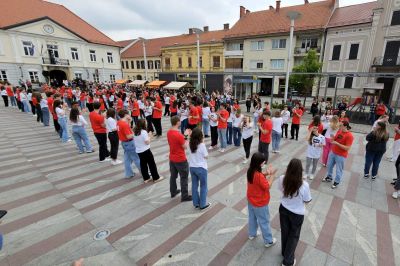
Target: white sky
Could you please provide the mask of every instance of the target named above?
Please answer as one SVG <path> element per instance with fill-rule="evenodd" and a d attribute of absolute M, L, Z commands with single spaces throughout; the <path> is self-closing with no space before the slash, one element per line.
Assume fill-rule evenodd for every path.
<path fill-rule="evenodd" d="M 257 11 L 265 9 L 270 5 L 275 6 L 275 0 L 165 0 L 59 0 L 49 0 L 49 1 L 64 5 L 72 11 L 116 41 L 140 37 L 149 38 L 161 37 L 186 33 L 190 27 L 198 27 L 209 26 L 211 30 L 215 30 L 222 29 L 224 23 L 230 23 L 231 28 L 239 17 L 239 6 L 242 5 L 251 11 Z M 344 6 L 367 2 L 369 0 L 339 0 L 340 6 Z M 281 0 L 281 6 L 297 5 L 304 3 L 304 0 Z"/>

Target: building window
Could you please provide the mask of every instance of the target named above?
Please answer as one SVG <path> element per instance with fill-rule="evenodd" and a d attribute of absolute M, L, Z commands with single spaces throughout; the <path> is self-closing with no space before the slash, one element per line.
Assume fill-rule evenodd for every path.
<path fill-rule="evenodd" d="M 190 57 L 188 57 L 188 67 L 191 68 L 192 66 L 192 58 Z"/>
<path fill-rule="evenodd" d="M 0 81 L 3 81 L 4 82 L 8 80 L 7 77 L 6 71 L 5 70 L 1 70 L 0 73 Z"/>
<path fill-rule="evenodd" d="M 110 82 L 115 83 L 115 75 L 114 74 L 110 74 Z"/>
<path fill-rule="evenodd" d="M 351 76 L 347 76 L 345 79 L 344 89 L 345 88 L 352 88 L 353 82 L 353 77 Z"/>
<path fill-rule="evenodd" d="M 328 80 L 328 88 L 335 88 L 336 84 L 336 77 L 334 76 L 330 76 Z"/>
<path fill-rule="evenodd" d="M 149 60 L 148 63 L 148 67 L 149 69 L 153 69 L 154 67 L 153 61 L 151 60 Z"/>
<path fill-rule="evenodd" d="M 155 63 L 155 69 L 160 69 L 161 68 L 160 65 L 161 65 L 160 60 L 156 60 Z"/>
<path fill-rule="evenodd" d="M 351 44 L 349 55 L 349 60 L 357 60 L 358 58 L 359 45 L 358 43 L 356 44 Z"/>
<path fill-rule="evenodd" d="M 143 59 L 141 62 L 140 60 L 141 68 L 142 69 L 146 69 L 145 62 Z"/>
<path fill-rule="evenodd" d="M 124 61 L 121 61 L 121 66 L 123 70 L 124 68 Z"/>
<path fill-rule="evenodd" d="M 284 64 L 285 60 L 283 59 L 271 59 L 271 68 L 274 69 L 284 69 Z"/>
<path fill-rule="evenodd" d="M 250 69 L 263 69 L 263 61 L 261 60 L 251 60 L 250 63 Z"/>
<path fill-rule="evenodd" d="M 131 69 L 134 69 L 134 61 L 131 61 Z"/>
<path fill-rule="evenodd" d="M 238 50 L 242 51 L 243 49 L 243 43 L 229 43 L 227 46 L 227 51 L 240 51 Z"/>
<path fill-rule="evenodd" d="M 34 56 L 34 46 L 32 42 L 30 41 L 22 41 L 24 52 L 25 55 L 28 56 Z"/>
<path fill-rule="evenodd" d="M 75 78 L 78 79 L 82 79 L 82 73 L 76 72 L 75 73 Z"/>
<path fill-rule="evenodd" d="M 199 57 L 200 62 L 199 63 L 201 69 L 203 66 L 202 56 Z"/>
<path fill-rule="evenodd" d="M 391 25 L 392 26 L 400 25 L 400 10 L 396 10 L 398 11 L 394 11 L 392 16 Z"/>
<path fill-rule="evenodd" d="M 219 68 L 221 67 L 220 62 L 220 56 L 213 56 L 213 67 L 215 68 Z"/>
<path fill-rule="evenodd" d="M 71 56 L 72 60 L 79 60 L 78 49 L 76 48 L 71 48 Z"/>
<path fill-rule="evenodd" d="M 93 73 L 93 81 L 97 83 L 99 83 L 99 75 L 97 73 Z"/>
<path fill-rule="evenodd" d="M 96 62 L 96 51 L 94 50 L 89 50 L 90 56 L 90 61 L 92 62 Z"/>
<path fill-rule="evenodd" d="M 171 64 L 170 63 L 170 58 L 165 58 L 165 66 L 166 68 L 170 68 Z"/>
<path fill-rule="evenodd" d="M 305 49 L 310 48 L 317 48 L 318 46 L 318 38 L 304 38 L 303 37 L 302 42 L 301 48 Z"/>
<path fill-rule="evenodd" d="M 129 61 L 125 61 L 125 68 L 128 69 L 129 69 Z"/>
<path fill-rule="evenodd" d="M 136 61 L 136 67 L 137 69 L 141 69 L 140 61 Z"/>
<path fill-rule="evenodd" d="M 334 45 L 332 55 L 332 60 L 338 60 L 340 59 L 341 45 Z"/>
<path fill-rule="evenodd" d="M 286 47 L 286 39 L 273 39 L 272 42 L 272 49 L 285 49 Z"/>
<path fill-rule="evenodd" d="M 112 52 L 107 52 L 107 59 L 109 64 L 113 64 L 113 57 Z"/>
<path fill-rule="evenodd" d="M 37 71 L 29 71 L 28 74 L 29 72 L 30 81 L 33 83 L 37 83 L 39 82 L 39 78 L 38 73 Z"/>
<path fill-rule="evenodd" d="M 252 41 L 251 44 L 251 50 L 254 51 L 259 51 L 264 50 L 264 41 Z"/>
<path fill-rule="evenodd" d="M 182 68 L 182 59 L 180 56 L 178 59 L 178 68 Z"/>

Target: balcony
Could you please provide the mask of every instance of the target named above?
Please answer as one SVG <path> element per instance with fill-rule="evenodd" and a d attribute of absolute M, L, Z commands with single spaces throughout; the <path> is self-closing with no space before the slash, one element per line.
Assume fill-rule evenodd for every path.
<path fill-rule="evenodd" d="M 243 50 L 231 50 L 233 51 L 228 50 L 224 50 L 224 56 L 227 57 L 242 57 L 243 55 Z"/>
<path fill-rule="evenodd" d="M 386 57 L 375 57 L 373 61 L 373 66 L 378 66 L 391 67 L 400 66 L 400 57 L 394 56 L 388 56 Z"/>
<path fill-rule="evenodd" d="M 309 50 L 313 49 L 316 50 L 316 51 L 318 55 L 321 51 L 321 47 L 319 46 L 315 47 L 309 47 L 305 48 L 299 47 L 295 47 L 294 54 L 294 56 L 305 56 Z"/>
<path fill-rule="evenodd" d="M 69 66 L 70 64 L 68 59 L 52 58 L 42 58 L 44 66 L 45 65 L 50 65 L 65 66 Z"/>

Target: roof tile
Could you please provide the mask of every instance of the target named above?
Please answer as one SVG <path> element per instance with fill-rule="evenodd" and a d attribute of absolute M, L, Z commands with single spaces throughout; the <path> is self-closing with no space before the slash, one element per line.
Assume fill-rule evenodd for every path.
<path fill-rule="evenodd" d="M 377 7 L 377 2 L 375 1 L 373 2 L 364 3 L 355 5 L 347 6 L 336 9 L 327 27 L 329 28 L 343 26 L 354 25 L 359 24 L 368 23 L 372 22 L 373 9 Z"/>

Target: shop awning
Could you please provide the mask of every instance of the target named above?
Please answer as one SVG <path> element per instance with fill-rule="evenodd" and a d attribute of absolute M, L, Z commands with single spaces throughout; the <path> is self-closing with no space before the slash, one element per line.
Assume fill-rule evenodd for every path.
<path fill-rule="evenodd" d="M 148 81 L 144 80 L 135 80 L 131 82 L 127 85 L 134 86 L 141 86 L 145 85 Z"/>
<path fill-rule="evenodd" d="M 366 83 L 368 84 L 364 84 L 363 87 L 365 89 L 379 90 L 383 90 L 384 88 L 384 84 L 382 83 Z"/>
<path fill-rule="evenodd" d="M 160 88 L 158 87 L 162 86 L 167 83 L 167 81 L 155 80 L 153 81 L 152 81 L 146 85 L 146 86 L 154 88 Z"/>
<path fill-rule="evenodd" d="M 129 80 L 123 79 L 119 79 L 121 80 L 116 80 L 115 83 L 118 84 L 123 84 L 127 82 Z"/>
<path fill-rule="evenodd" d="M 185 82 L 170 82 L 168 85 L 164 86 L 164 89 L 179 89 L 185 87 L 191 87 L 191 85 L 189 83 Z"/>

